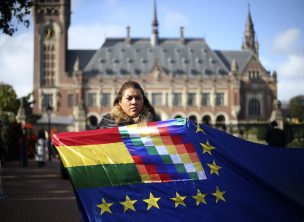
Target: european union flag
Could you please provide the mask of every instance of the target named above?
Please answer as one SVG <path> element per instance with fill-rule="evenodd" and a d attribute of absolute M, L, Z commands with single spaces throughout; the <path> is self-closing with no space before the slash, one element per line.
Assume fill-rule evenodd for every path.
<path fill-rule="evenodd" d="M 176 119 L 172 120 L 126 126 L 109 129 L 64 133 L 58 134 L 53 137 L 53 141 L 70 176 L 81 213 L 84 221 L 115 221 L 150 222 L 204 221 L 208 222 L 227 221 L 304 221 L 304 149 L 274 148 L 245 141 L 210 127 L 198 124 L 186 119 Z"/>

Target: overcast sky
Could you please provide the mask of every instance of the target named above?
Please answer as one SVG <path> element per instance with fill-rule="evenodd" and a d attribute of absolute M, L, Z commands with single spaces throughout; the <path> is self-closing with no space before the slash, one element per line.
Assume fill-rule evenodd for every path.
<path fill-rule="evenodd" d="M 240 50 L 244 36 L 245 24 L 248 13 L 248 2 L 250 2 L 250 9 L 256 34 L 260 45 L 259 56 L 264 67 L 271 72 L 276 69 L 278 76 L 278 100 L 286 101 L 295 96 L 304 94 L 304 0 L 214 0 L 210 1 L 204 0 L 158 0 L 157 5 L 160 37 L 179 37 L 179 26 L 185 26 L 185 37 L 203 37 L 212 49 L 227 50 Z M 131 26 L 131 37 L 149 37 L 151 32 L 151 25 L 153 13 L 153 0 L 72 0 L 72 10 L 71 25 L 69 31 L 69 49 L 96 49 L 100 48 L 106 37 L 126 37 L 126 26 Z M 8 83 L 13 86 L 19 97 L 24 96 L 31 92 L 33 88 L 33 28 L 32 23 L 29 29 L 19 26 L 19 30 L 12 38 L 0 33 L 0 82 Z"/>

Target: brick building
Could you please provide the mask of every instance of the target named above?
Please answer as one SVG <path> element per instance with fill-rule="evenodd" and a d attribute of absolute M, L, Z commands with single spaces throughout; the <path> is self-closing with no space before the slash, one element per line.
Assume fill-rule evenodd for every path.
<path fill-rule="evenodd" d="M 111 110 L 112 103 L 122 83 L 130 79 L 138 81 L 143 87 L 162 120 L 181 116 L 205 123 L 235 127 L 258 120 L 269 121 L 273 107 L 273 103 L 277 97 L 277 76 L 275 72 L 271 74 L 264 68 L 259 59 L 259 50 L 255 35 L 253 22 L 249 10 L 246 23 L 243 42 L 240 50 L 212 50 L 203 38 L 185 38 L 183 27 L 180 28 L 180 35 L 176 38 L 160 38 L 158 31 L 158 24 L 156 4 L 155 0 L 150 38 L 137 38 L 131 37 L 130 28 L 127 26 L 126 36 L 121 38 L 107 38 L 100 49 L 94 50 L 69 50 L 67 44 L 71 10 L 70 0 L 36 0 L 33 10 L 35 28 L 34 43 L 34 95 L 35 99 L 34 112 L 44 115 L 46 104 L 50 103 L 53 107 L 52 122 L 60 124 L 69 130 L 82 130 L 86 128 L 94 127 L 103 115 Z M 46 115 L 39 122 L 46 122 Z"/>

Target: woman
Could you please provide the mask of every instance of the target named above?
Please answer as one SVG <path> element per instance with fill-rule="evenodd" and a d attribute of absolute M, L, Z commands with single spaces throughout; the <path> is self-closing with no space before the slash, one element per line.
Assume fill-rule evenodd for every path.
<path fill-rule="evenodd" d="M 109 128 L 126 125 L 151 122 L 160 120 L 156 114 L 154 109 L 145 95 L 144 91 L 138 83 L 134 81 L 126 81 L 121 87 L 117 96 L 114 101 L 113 105 L 114 107 L 111 112 L 105 115 L 100 122 L 97 128 L 100 129 L 105 128 Z"/>
<path fill-rule="evenodd" d="M 45 166 L 45 158 L 47 145 L 46 143 L 45 134 L 43 130 L 40 130 L 38 133 L 38 138 L 36 146 L 36 156 L 37 164 L 39 168 Z"/>

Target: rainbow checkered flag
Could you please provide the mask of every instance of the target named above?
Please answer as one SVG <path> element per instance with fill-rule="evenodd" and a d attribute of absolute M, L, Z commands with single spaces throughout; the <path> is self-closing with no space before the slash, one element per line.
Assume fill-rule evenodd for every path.
<path fill-rule="evenodd" d="M 169 222 L 181 221 L 185 222 L 202 221 L 294 221 L 304 222 L 304 149 L 275 148 L 248 142 L 207 126 L 203 126 L 186 119 L 176 119 L 165 121 L 155 122 L 108 129 L 62 133 L 54 135 L 53 140 L 71 180 L 83 221 L 92 221 Z"/>

